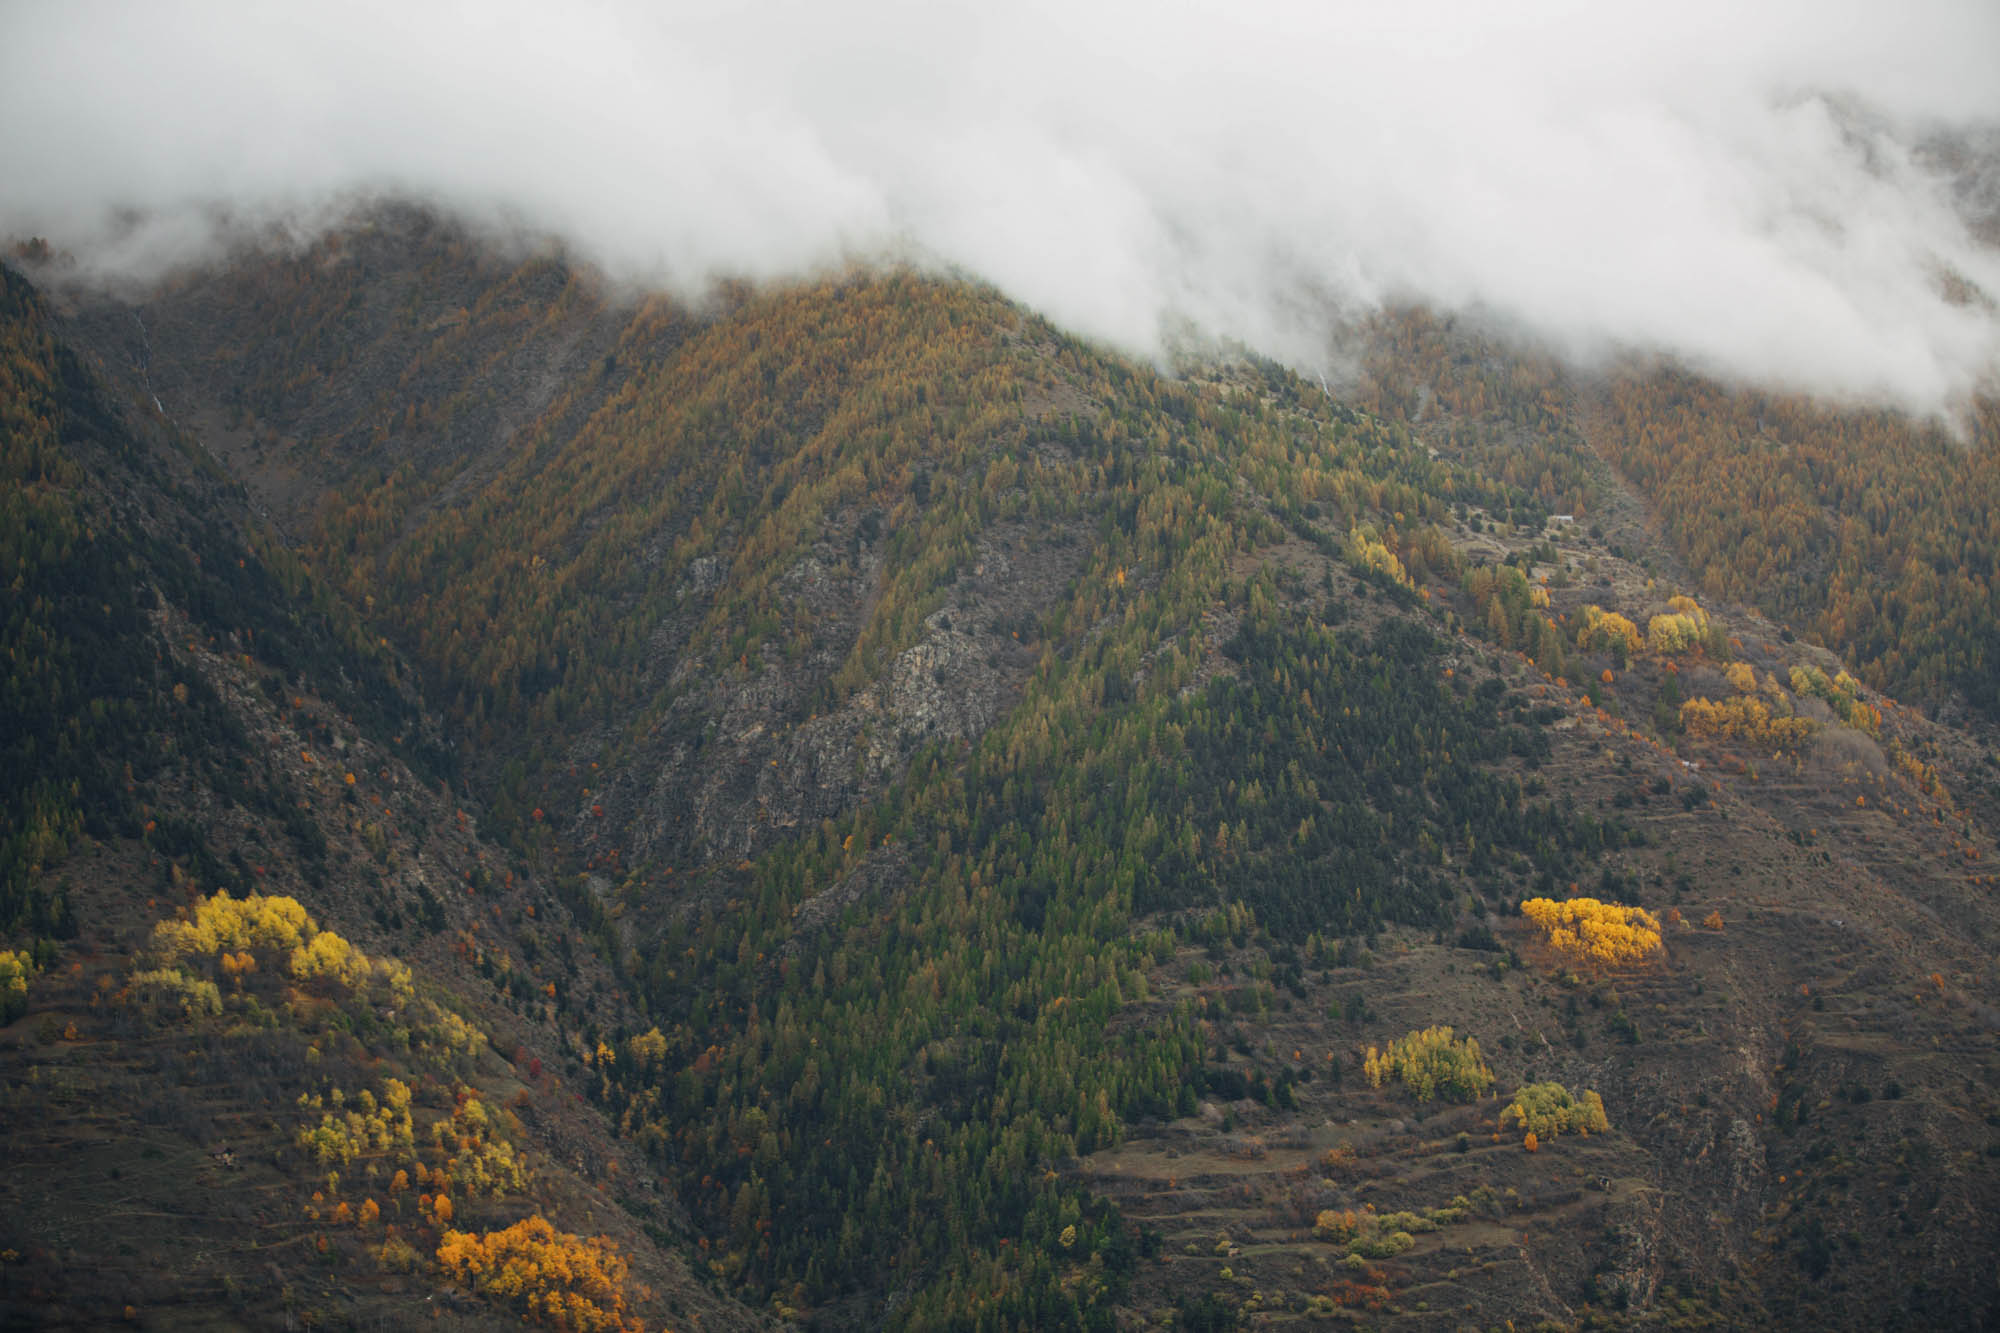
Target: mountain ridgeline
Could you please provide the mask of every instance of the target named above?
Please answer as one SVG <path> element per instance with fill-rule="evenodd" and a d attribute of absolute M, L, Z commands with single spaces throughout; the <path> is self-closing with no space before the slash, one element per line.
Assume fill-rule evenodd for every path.
<path fill-rule="evenodd" d="M 389 1318 L 438 1282 L 464 1322 L 525 1316 L 564 1327 L 776 1322 L 831 1327 L 1233 1327 L 1302 1321 L 1857 1325 L 1991 1316 L 2000 1112 L 1994 1089 L 1990 751 L 1880 691 L 1981 710 L 1987 565 L 1932 588 L 1917 556 L 1864 622 L 1853 571 L 1899 542 L 1993 550 L 1971 500 L 1879 506 L 1813 474 L 1812 504 L 1856 516 L 1788 543 L 1705 545 L 1689 467 L 1643 420 L 1691 411 L 1687 449 L 1719 458 L 1748 411 L 1834 456 L 1902 428 L 1884 418 L 1777 410 L 1681 377 L 1584 386 L 1522 354 L 1476 393 L 1433 325 L 1385 323 L 1351 402 L 1254 359 L 1168 378 L 1068 337 L 986 289 L 905 272 L 849 272 L 786 288 L 726 288 L 700 309 L 616 290 L 554 250 L 499 246 L 414 209 L 384 209 L 292 252 L 248 252 L 118 300 L 71 286 L 43 252 L 6 274 L 10 757 L 4 904 L 26 991 L 0 1056 L 55 1071 L 72 1047 L 206 1041 L 212 1066 L 264 1058 L 271 1116 L 304 1122 L 267 1151 L 270 1190 L 293 1193 L 301 1271 L 141 1283 L 160 1302 L 274 1311 L 310 1283 L 337 1319 Z M 427 990 L 375 994 L 355 968 L 295 962 L 294 1002 L 259 986 L 275 957 L 163 954 L 171 911 L 280 886 L 372 959 L 437 959 Z M 387 1060 L 446 1157 L 376 1145 L 324 1182 L 329 1061 L 383 1107 Z M 40 1312 L 72 1256 L 14 1223 L 8 1310 Z M 325 1236 L 362 1170 L 448 1177 L 388 1223 L 376 1187 Z M 167 972 L 218 997 L 139 1017 L 135 977 Z M 1728 600 L 1746 581 L 1857 668 Z M 510 1288 L 480 1275 L 508 1253 L 571 1283 Z M 1551 898 L 1625 933 L 1554 935 Z M 121 877 L 141 863 L 180 898 L 144 905 Z M 1664 540 L 1644 526 L 1620 474 L 1658 499 Z M 545 1163 L 511 1184 L 494 1143 Z M 1895 630 L 1936 603 L 1935 630 Z"/>

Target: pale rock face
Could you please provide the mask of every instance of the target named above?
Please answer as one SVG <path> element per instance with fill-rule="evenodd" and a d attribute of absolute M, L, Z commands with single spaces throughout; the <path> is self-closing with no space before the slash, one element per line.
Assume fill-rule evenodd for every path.
<path fill-rule="evenodd" d="M 1765 1178 L 1769 1173 L 1764 1146 L 1750 1123 L 1740 1117 L 1734 1117 L 1731 1122 L 1727 1135 L 1726 1143 L 1729 1150 L 1734 1189 L 1739 1195 L 1761 1187 Z"/>
<path fill-rule="evenodd" d="M 999 675 L 971 636 L 951 628 L 949 615 L 940 611 L 929 618 L 930 637 L 898 655 L 882 694 L 881 706 L 904 743 L 930 738 L 967 739 L 977 736 L 996 720 L 1001 706 Z"/>
<path fill-rule="evenodd" d="M 683 592 L 700 595 L 712 593 L 721 586 L 725 572 L 718 561 L 713 556 L 703 556 L 690 561 Z"/>
<path fill-rule="evenodd" d="M 678 866 L 730 864 L 852 809 L 900 778 L 914 754 L 927 743 L 973 743 L 1013 705 L 1040 649 L 1027 631 L 1075 573 L 1084 548 L 1043 531 L 989 531 L 941 605 L 926 616 L 916 641 L 902 648 L 866 683 L 822 713 L 814 703 L 847 662 L 883 594 L 884 545 L 859 515 L 830 522 L 823 538 L 774 584 L 777 613 L 811 629 L 803 650 L 766 650 L 760 662 L 709 662 L 682 654 L 688 636 L 731 575 L 727 560 L 707 557 L 692 562 L 679 590 L 682 606 L 659 632 L 654 667 L 678 692 L 633 765 L 592 801 L 607 810 L 605 819 L 580 811 L 571 825 L 581 840 L 622 836 L 632 859 L 656 857 Z"/>

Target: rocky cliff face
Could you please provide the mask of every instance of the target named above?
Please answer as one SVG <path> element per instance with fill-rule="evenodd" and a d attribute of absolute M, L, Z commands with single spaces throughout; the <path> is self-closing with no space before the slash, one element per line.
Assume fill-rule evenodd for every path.
<path fill-rule="evenodd" d="M 673 703 L 606 786 L 602 818 L 585 811 L 573 825 L 583 846 L 626 847 L 631 858 L 682 866 L 732 864 L 856 807 L 899 779 L 920 746 L 973 742 L 1012 708 L 1038 654 L 1034 626 L 1080 567 L 1085 551 L 1072 532 L 1005 525 L 983 535 L 970 570 L 953 584 L 942 606 L 923 618 L 921 639 L 892 656 L 878 676 L 821 714 L 812 708 L 849 654 L 879 592 L 882 542 L 858 539 L 864 520 L 850 517 L 841 540 L 822 540 L 779 580 L 781 612 L 816 624 L 810 649 L 756 666 L 684 657 L 686 628 L 701 616 L 722 575 L 713 561 L 699 562 L 682 588 L 683 604 L 658 637 L 657 666 L 669 682 Z"/>

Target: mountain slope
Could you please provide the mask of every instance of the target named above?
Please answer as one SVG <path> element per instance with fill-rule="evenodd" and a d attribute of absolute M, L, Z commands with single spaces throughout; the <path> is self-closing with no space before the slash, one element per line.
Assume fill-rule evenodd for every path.
<path fill-rule="evenodd" d="M 247 519 L 237 489 L 193 443 L 92 376 L 24 280 L 7 270 L 0 319 L 7 393 L 8 614 L 6 919 L 11 944 L 4 1041 L 7 1135 L 0 1307 L 11 1324 L 413 1322 L 435 1309 L 427 1269 L 455 1230 L 476 1238 L 540 1217 L 567 1234 L 608 1235 L 620 1249 L 592 1303 L 651 1321 L 697 1311 L 725 1327 L 756 1322 L 696 1284 L 670 1249 L 685 1216 L 563 1083 L 587 1075 L 588 1033 L 630 1012 L 558 898 L 474 832 L 439 738 L 392 656 Z M 505 1300 L 451 1297 L 454 1324 L 480 1327 L 504 1316 Z"/>
<path fill-rule="evenodd" d="M 1582 373 L 1476 326 L 1398 310 L 1367 328 L 1361 401 L 1415 426 L 1429 442 L 1532 490 L 1549 505 L 1594 523 L 1612 517 L 1627 485 L 1703 593 L 1741 599 L 1843 656 L 1871 684 L 1933 708 L 1968 709 L 1974 724 L 1990 729 L 2000 693 L 2000 661 L 1992 635 L 2000 607 L 1993 577 L 1996 449 L 2000 449 L 2000 399 L 1976 397 L 1952 425 L 1782 393 L 1732 387 L 1677 366 L 1637 362 Z"/>
<path fill-rule="evenodd" d="M 890 273 L 729 296 L 704 312 L 604 298 L 556 255 L 499 260 L 446 228 L 395 220 L 174 282 L 133 307 L 79 295 L 68 329 L 179 422 L 237 421 L 215 446 L 283 518 L 302 560 L 359 623 L 411 653 L 521 884 L 588 923 L 604 965 L 584 1087 L 686 1201 L 707 1274 L 752 1305 L 834 1326 L 1263 1324 L 1320 1319 L 1811 1322 L 1973 1321 L 1992 1309 L 1993 929 L 1980 748 L 1841 674 L 1838 662 L 1715 598 L 1681 602 L 1643 528 L 1587 529 L 1630 510 L 1548 380 L 1547 414 L 1458 420 L 1440 447 L 1255 364 L 1172 382 L 1064 338 L 982 290 Z M 1665 947 L 1615 962 L 1566 959 L 1517 909 L 1523 899 L 1585 895 L 1651 909 Z M 1441 1023 L 1477 1038 L 1494 1083 L 1446 1109 L 1366 1073 L 1368 1050 Z M 1601 1094 L 1608 1125 L 1525 1148 L 1507 1107 L 1522 1084 Z M 325 912 L 377 902 L 365 869 L 331 872 Z M 1481 474 L 1544 462 L 1544 498 Z M 1544 520 L 1572 484 L 1594 504 L 1574 526 Z M 413 373 L 446 411 L 398 412 Z M 552 1041 L 580 1036 L 568 986 Z M 507 979 L 508 1011 L 548 1009 Z M 1888 1201 L 1906 1230 L 1869 1233 Z"/>

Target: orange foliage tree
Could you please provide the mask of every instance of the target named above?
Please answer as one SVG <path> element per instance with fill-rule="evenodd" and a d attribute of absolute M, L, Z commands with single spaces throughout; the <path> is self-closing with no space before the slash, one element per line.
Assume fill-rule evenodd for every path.
<path fill-rule="evenodd" d="M 1715 737 L 1744 740 L 1774 748 L 1799 745 L 1812 735 L 1817 727 L 1807 719 L 1774 715 L 1762 701 L 1744 695 L 1717 702 L 1704 699 L 1691 699 L 1682 704 L 1680 722 L 1689 736 L 1700 738 Z"/>
<path fill-rule="evenodd" d="M 439 1268 L 447 1276 L 558 1328 L 583 1333 L 637 1333 L 641 1325 L 625 1313 L 625 1281 L 629 1266 L 609 1240 L 557 1232 L 548 1221 L 537 1214 L 500 1231 L 481 1233 L 446 1231 L 436 1255 Z"/>

